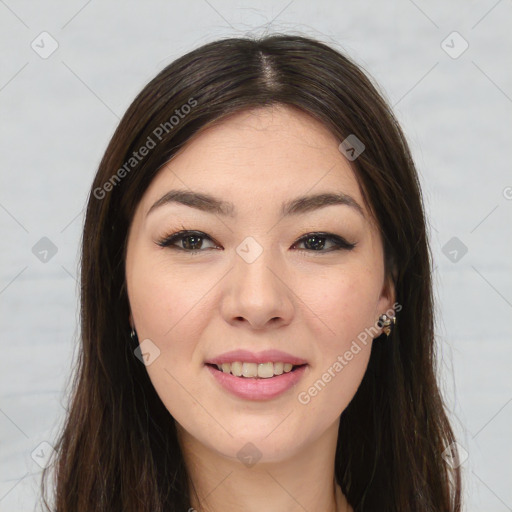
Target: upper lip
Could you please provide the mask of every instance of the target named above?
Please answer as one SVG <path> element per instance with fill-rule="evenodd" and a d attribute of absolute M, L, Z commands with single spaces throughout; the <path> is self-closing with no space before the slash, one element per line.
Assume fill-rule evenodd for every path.
<path fill-rule="evenodd" d="M 216 357 L 207 360 L 206 364 L 218 364 L 238 362 L 257 363 L 277 362 L 290 363 L 293 365 L 298 365 L 307 364 L 307 361 L 291 354 L 275 349 L 261 351 L 256 353 L 246 350 L 240 349 L 224 353 Z"/>

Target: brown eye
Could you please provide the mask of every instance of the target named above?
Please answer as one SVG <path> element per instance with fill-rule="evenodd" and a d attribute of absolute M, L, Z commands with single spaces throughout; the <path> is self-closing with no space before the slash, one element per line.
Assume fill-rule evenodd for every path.
<path fill-rule="evenodd" d="M 157 242 L 162 247 L 176 249 L 188 252 L 200 252 L 204 249 L 203 246 L 204 240 L 212 240 L 204 232 L 185 230 L 172 234 Z M 176 242 L 181 243 L 182 246 L 176 245 Z M 218 247 L 214 245 L 213 248 Z"/>
<path fill-rule="evenodd" d="M 305 250 L 309 252 L 329 252 L 342 249 L 350 250 L 354 248 L 356 244 L 347 242 L 346 240 L 336 235 L 329 233 L 311 233 L 304 236 L 293 245 L 302 244 L 307 248 Z M 333 245 L 326 250 L 324 250 L 327 240 Z"/>
<path fill-rule="evenodd" d="M 159 246 L 172 249 L 175 249 L 191 253 L 205 252 L 206 249 L 219 248 L 208 235 L 199 231 L 183 230 L 167 236 L 157 242 Z M 307 252 L 326 253 L 342 249 L 351 250 L 357 245 L 354 243 L 350 243 L 341 237 L 335 234 L 319 232 L 321 233 L 309 233 L 298 240 L 292 247 L 299 245 L 304 244 L 305 249 L 298 249 Z M 206 240 L 212 242 L 213 246 L 205 248 L 203 245 Z"/>

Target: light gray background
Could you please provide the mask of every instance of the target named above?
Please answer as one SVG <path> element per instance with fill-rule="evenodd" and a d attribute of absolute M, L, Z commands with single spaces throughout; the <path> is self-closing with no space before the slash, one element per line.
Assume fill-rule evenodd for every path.
<path fill-rule="evenodd" d="M 0 0 L 0 35 L 1 43 L 0 100 L 1 108 L 0 269 L 1 354 L 0 361 L 1 404 L 0 511 L 19 512 L 35 510 L 41 467 L 52 443 L 64 416 L 68 379 L 77 338 L 77 265 L 84 204 L 96 168 L 122 113 L 145 83 L 177 56 L 219 37 L 282 31 L 314 36 L 347 52 L 373 76 L 392 105 L 408 137 L 421 177 L 431 229 L 437 303 L 440 377 L 460 444 L 469 454 L 463 465 L 467 511 L 503 512 L 512 510 L 512 335 L 512 249 L 511 245 L 512 205 L 511 141 L 512 129 L 512 80 L 509 57 L 512 53 L 512 4 L 511 0 L 358 2 L 293 0 L 263 1 L 192 0 L 188 2 L 80 1 L 31 2 L 19 0 Z M 40 261 L 31 249 L 43 237 L 48 237 L 59 251 L 46 262 Z M 51 49 L 52 40 L 41 32 L 47 31 L 59 46 L 47 59 L 39 55 Z M 470 47 L 458 57 L 465 43 L 451 32 L 458 31 Z M 443 248 L 455 236 L 460 248 Z"/>

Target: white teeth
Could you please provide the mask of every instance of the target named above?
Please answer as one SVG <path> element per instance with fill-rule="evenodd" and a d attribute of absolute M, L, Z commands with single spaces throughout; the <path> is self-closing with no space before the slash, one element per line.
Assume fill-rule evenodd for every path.
<path fill-rule="evenodd" d="M 242 366 L 242 373 L 243 377 L 256 377 L 258 373 L 258 365 L 255 363 L 246 363 L 244 362 Z"/>
<path fill-rule="evenodd" d="M 294 366 L 290 363 L 277 362 L 273 363 L 271 362 L 256 364 L 258 363 L 236 362 L 231 363 L 222 363 L 222 365 L 216 364 L 218 369 L 225 373 L 230 373 L 238 377 L 253 378 L 257 377 L 262 378 L 268 378 L 290 372 Z"/>
<path fill-rule="evenodd" d="M 257 373 L 258 373 L 258 377 L 263 378 L 268 378 L 273 377 L 274 373 L 274 364 L 271 362 L 266 363 L 258 364 L 258 368 Z"/>
<path fill-rule="evenodd" d="M 277 362 L 273 364 L 274 368 L 274 370 L 273 370 L 275 375 L 280 375 L 283 373 L 284 369 L 284 363 L 278 362 Z"/>
<path fill-rule="evenodd" d="M 234 375 L 239 377 L 242 376 L 242 370 L 243 366 L 241 362 L 233 362 L 230 366 L 228 362 L 227 364 L 231 367 L 231 373 Z"/>

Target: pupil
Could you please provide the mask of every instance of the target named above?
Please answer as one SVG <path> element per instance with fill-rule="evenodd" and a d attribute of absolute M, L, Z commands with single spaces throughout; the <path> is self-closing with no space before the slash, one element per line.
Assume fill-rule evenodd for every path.
<path fill-rule="evenodd" d="M 325 243 L 325 238 L 316 236 L 311 236 L 306 239 L 305 244 L 309 250 L 311 248 L 315 249 L 321 249 L 324 247 Z M 310 242 L 311 240 L 315 241 L 311 244 Z M 323 240 L 323 242 L 320 241 Z"/>
<path fill-rule="evenodd" d="M 187 249 L 194 250 L 200 248 L 201 244 L 201 237 L 199 237 L 195 235 L 189 235 L 183 239 L 185 248 Z M 189 243 L 186 242 L 190 240 L 193 242 Z M 198 246 L 200 247 L 196 247 L 196 244 L 200 245 Z"/>
<path fill-rule="evenodd" d="M 198 250 L 201 246 L 201 237 L 196 235 L 190 235 L 183 238 L 185 248 L 191 250 Z M 325 245 L 325 237 L 311 236 L 306 239 L 305 244 L 308 249 L 323 249 Z"/>

